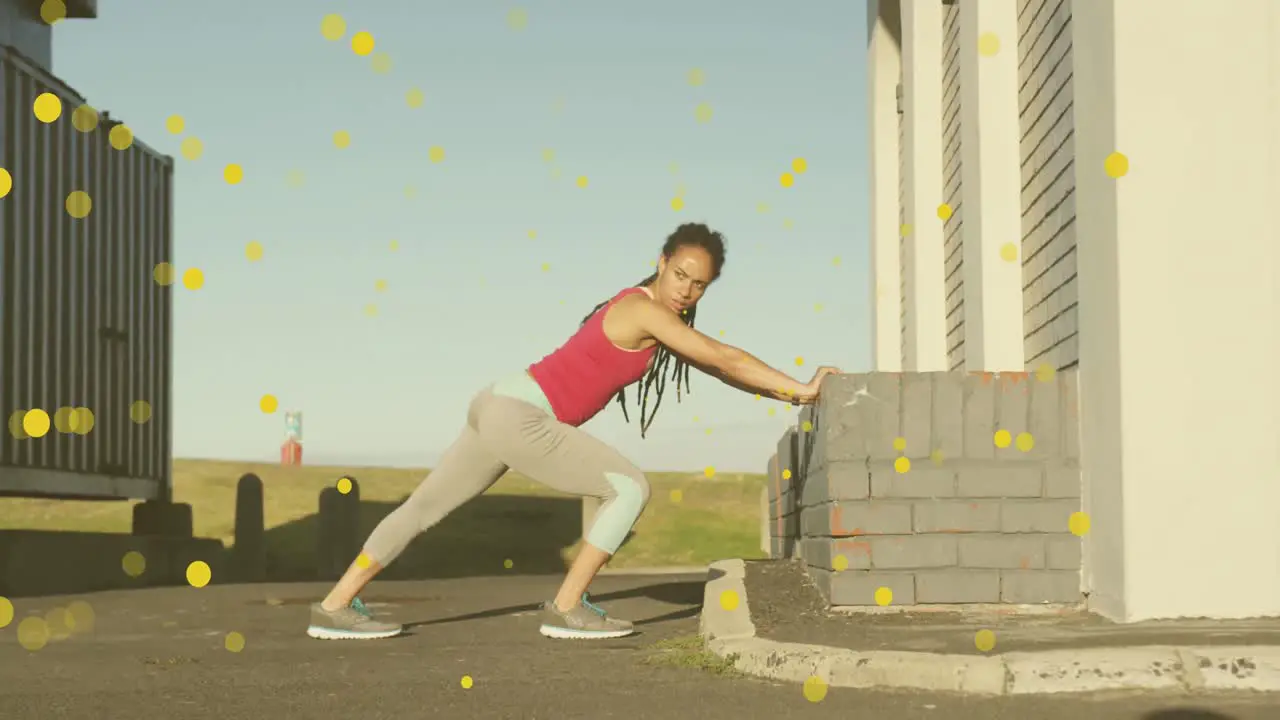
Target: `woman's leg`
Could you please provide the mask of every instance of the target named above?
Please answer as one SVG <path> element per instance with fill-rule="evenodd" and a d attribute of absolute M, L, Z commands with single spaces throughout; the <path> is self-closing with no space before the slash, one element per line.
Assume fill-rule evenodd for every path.
<path fill-rule="evenodd" d="M 351 565 L 323 601 L 313 608 L 310 634 L 319 637 L 385 637 L 399 633 L 400 627 L 373 621 L 360 607 L 352 608 L 353 601 L 368 583 L 400 554 L 414 538 L 435 525 L 455 509 L 487 490 L 507 471 L 507 466 L 488 451 L 473 428 L 467 425 L 453 445 L 445 451 L 437 465 L 402 505 L 382 520 L 365 543 L 362 553 Z"/>
<path fill-rule="evenodd" d="M 543 633 L 559 637 L 615 637 L 631 633 L 630 623 L 606 619 L 602 611 L 584 606 L 583 595 L 597 573 L 623 542 L 649 500 L 650 487 L 643 473 L 617 451 L 579 429 L 559 422 L 535 405 L 512 397 L 483 392 L 477 399 L 473 415 L 479 435 L 494 456 L 513 469 L 545 485 L 565 493 L 601 498 L 602 503 L 585 538 L 585 545 L 568 572 L 544 622 Z M 570 627 L 550 627 L 550 623 L 567 623 Z"/>

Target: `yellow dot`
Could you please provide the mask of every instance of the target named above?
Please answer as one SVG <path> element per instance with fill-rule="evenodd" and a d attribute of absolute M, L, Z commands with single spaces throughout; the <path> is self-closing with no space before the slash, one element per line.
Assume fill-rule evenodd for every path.
<path fill-rule="evenodd" d="M 550 267 L 549 263 L 543 263 L 541 267 L 541 271 L 544 272 L 549 272 L 550 268 Z"/>
<path fill-rule="evenodd" d="M 56 121 L 61 114 L 62 110 L 62 104 L 59 97 L 51 93 L 46 92 L 38 95 L 33 104 L 33 111 L 37 119 L 42 122 L 47 124 Z"/>
<path fill-rule="evenodd" d="M 77 633 L 87 633 L 93 631 L 95 624 L 95 613 L 91 606 L 85 601 L 77 600 L 68 604 L 67 611 L 69 618 L 70 629 Z M 0 627 L 4 626 L 0 623 Z"/>
<path fill-rule="evenodd" d="M 108 137 L 110 145 L 116 150 L 121 151 L 128 149 L 133 144 L 134 136 L 130 128 L 122 124 L 112 127 L 109 133 Z"/>
<path fill-rule="evenodd" d="M 321 21 L 321 33 L 325 40 L 334 41 L 341 39 L 346 34 L 346 23 L 343 17 L 338 14 L 326 14 Z"/>
<path fill-rule="evenodd" d="M 13 185 L 13 180 L 11 174 L 3 168 L 0 168 L 0 199 L 6 196 L 11 192 Z"/>
<path fill-rule="evenodd" d="M 1041 363 L 1036 370 L 1036 378 L 1041 382 L 1049 382 L 1053 380 L 1056 372 L 1054 366 L 1048 363 Z"/>
<path fill-rule="evenodd" d="M 351 140 L 350 132 L 344 130 L 340 130 L 333 133 L 332 141 L 335 147 L 339 149 L 344 149 L 350 146 Z"/>
<path fill-rule="evenodd" d="M 900 236 L 904 238 L 909 236 L 912 231 L 912 225 L 909 223 L 905 223 L 900 226 Z"/>
<path fill-rule="evenodd" d="M 797 174 L 804 174 L 807 170 L 807 161 L 803 158 L 794 158 L 791 165 L 793 171 Z"/>
<path fill-rule="evenodd" d="M 52 25 L 66 18 L 67 14 L 67 10 L 63 0 L 44 0 L 41 5 L 40 10 L 40 14 L 43 21 L 48 24 Z"/>
<path fill-rule="evenodd" d="M 541 155 L 544 162 L 549 163 L 553 162 L 555 157 L 555 150 L 548 148 L 547 149 L 543 149 Z"/>
<path fill-rule="evenodd" d="M 838 266 L 840 265 L 842 261 L 840 256 L 837 256 L 833 258 L 832 262 L 833 266 Z"/>
<path fill-rule="evenodd" d="M 152 407 L 146 400 L 137 400 L 132 403 L 130 407 L 130 419 L 137 424 L 145 424 L 151 418 L 152 412 Z"/>
<path fill-rule="evenodd" d="M 909 472 L 911 464 L 909 459 L 905 457 L 897 457 L 894 462 L 894 468 L 900 475 Z"/>
<path fill-rule="evenodd" d="M 739 604 L 739 596 L 734 590 L 726 590 L 721 592 L 719 599 L 722 608 L 731 611 L 737 608 Z"/>
<path fill-rule="evenodd" d="M 7 627 L 13 620 L 15 611 L 12 602 L 3 596 L 0 596 L 0 628 Z"/>
<path fill-rule="evenodd" d="M 185 128 L 185 121 L 183 117 L 177 114 L 169 116 L 166 120 L 166 128 L 169 133 L 174 134 L 181 134 Z"/>
<path fill-rule="evenodd" d="M 881 586 L 874 592 L 874 598 L 877 605 L 882 606 L 886 606 L 892 603 L 893 593 L 891 589 L 887 587 Z"/>
<path fill-rule="evenodd" d="M 1112 178 L 1119 178 L 1127 174 L 1129 167 L 1129 161 L 1126 155 L 1119 152 L 1113 152 L 1107 156 L 1104 162 L 1104 168 L 1107 175 Z"/>
<path fill-rule="evenodd" d="M 770 207 L 767 203 L 763 202 L 759 202 L 756 207 L 758 213 L 767 213 L 770 211 Z"/>
<path fill-rule="evenodd" d="M 525 29 L 528 24 L 528 12 L 522 8 L 517 7 L 510 10 L 507 14 L 506 22 L 511 29 L 519 31 Z"/>
<path fill-rule="evenodd" d="M 576 185 L 580 188 L 586 188 L 589 183 L 587 176 L 579 176 L 576 180 Z"/>
<path fill-rule="evenodd" d="M 832 562 L 834 570 L 838 572 L 846 570 L 849 566 L 849 562 L 846 556 L 842 554 L 839 554 L 834 557 Z"/>
<path fill-rule="evenodd" d="M 670 202 L 671 206 L 674 211 L 680 211 L 684 206 L 684 200 L 678 196 L 673 198 Z"/>
<path fill-rule="evenodd" d="M 1011 442 L 1011 435 L 1009 431 L 1001 429 L 994 434 L 994 443 L 996 447 L 1005 448 L 1009 446 Z"/>
<path fill-rule="evenodd" d="M 255 240 L 248 243 L 245 249 L 245 257 L 251 262 L 256 262 L 262 259 L 264 251 L 264 249 L 261 243 Z"/>
<path fill-rule="evenodd" d="M 74 409 L 70 407 L 61 407 L 54 413 L 53 422 L 55 429 L 62 433 L 72 433 L 74 430 Z"/>
<path fill-rule="evenodd" d="M 937 215 L 941 220 L 945 221 L 951 218 L 953 213 L 953 210 L 950 205 L 946 203 L 942 203 L 937 210 Z"/>
<path fill-rule="evenodd" d="M 1017 435 L 1015 441 L 1015 445 L 1017 449 L 1023 452 L 1029 452 L 1034 446 L 1034 438 L 1029 432 L 1022 432 Z"/>
<path fill-rule="evenodd" d="M 508 558 L 503 560 L 503 565 L 505 569 L 512 569 L 514 564 L 512 560 Z"/>
<path fill-rule="evenodd" d="M 49 630 L 50 639 L 55 640 L 65 640 L 71 633 L 73 621 L 70 617 L 65 608 L 53 608 L 46 613 L 45 618 L 46 625 Z"/>
<path fill-rule="evenodd" d="M 392 252 L 396 252 L 399 248 L 399 244 L 397 240 L 391 240 L 389 244 L 389 250 Z"/>
<path fill-rule="evenodd" d="M 810 421 L 807 420 L 802 423 L 802 432 L 808 432 L 812 431 L 813 427 Z"/>
<path fill-rule="evenodd" d="M 170 285 L 174 282 L 176 275 L 176 271 L 173 265 L 167 262 L 161 262 L 156 265 L 153 271 L 153 277 L 156 283 L 162 286 L 166 286 Z"/>
<path fill-rule="evenodd" d="M 782 187 L 791 187 L 794 183 L 794 178 L 792 174 L 788 173 L 784 173 L 780 175 L 779 181 Z"/>
<path fill-rule="evenodd" d="M 790 469 L 784 469 L 782 472 L 782 478 L 785 480 L 791 478 L 792 474 Z"/>
<path fill-rule="evenodd" d="M 45 647 L 50 639 L 50 630 L 47 623 L 43 618 L 33 616 L 22 619 L 17 629 L 17 636 L 19 644 L 28 651 L 35 652 Z"/>
<path fill-rule="evenodd" d="M 930 456 L 931 461 L 936 465 L 942 465 L 944 460 L 944 456 L 941 449 L 935 449 Z"/>
<path fill-rule="evenodd" d="M 42 437 L 48 433 L 51 424 L 51 420 L 49 416 L 44 410 L 38 409 L 33 409 L 26 412 L 23 418 L 22 425 L 24 431 L 29 437 L 36 438 Z"/>
<path fill-rule="evenodd" d="M 705 477 L 710 478 L 714 477 L 715 473 L 715 469 L 713 466 L 709 466 L 704 469 L 704 473 Z"/>
<path fill-rule="evenodd" d="M 687 77 L 688 83 L 692 86 L 702 86 L 705 82 L 705 72 L 701 69 L 696 68 L 689 71 Z"/>
<path fill-rule="evenodd" d="M 978 631 L 975 635 L 975 645 L 978 650 L 982 652 L 988 652 L 995 647 L 996 641 L 994 632 L 988 629 L 984 629 Z"/>
<path fill-rule="evenodd" d="M 361 552 L 356 559 L 356 566 L 362 569 L 368 569 L 372 563 L 371 559 L 365 553 Z"/>
<path fill-rule="evenodd" d="M 233 653 L 239 653 L 245 648 L 245 638 L 241 633 L 233 631 L 225 635 L 224 644 L 225 649 Z"/>
<path fill-rule="evenodd" d="M 906 441 L 904 437 L 896 437 L 893 442 L 893 446 L 895 450 L 900 452 L 905 450 L 906 445 Z"/>
<path fill-rule="evenodd" d="M 364 308 L 364 314 L 369 317 L 373 317 L 377 315 L 378 309 L 376 304 L 367 304 Z"/>
<path fill-rule="evenodd" d="M 224 179 L 228 184 L 233 185 L 239 184 L 243 179 L 243 170 L 241 166 L 237 164 L 228 164 L 224 169 Z"/>
<path fill-rule="evenodd" d="M 770 416 L 774 416 L 776 412 L 776 408 L 774 407 L 769 407 L 767 413 Z"/>
<path fill-rule="evenodd" d="M 371 59 L 371 68 L 375 73 L 382 74 L 386 74 L 390 72 L 393 66 L 393 62 L 390 56 L 384 52 L 380 52 L 373 55 Z"/>
<path fill-rule="evenodd" d="M 670 501 L 675 504 L 681 503 L 683 499 L 683 494 L 682 490 L 678 489 L 673 489 L 670 493 Z"/>
<path fill-rule="evenodd" d="M 67 197 L 65 203 L 65 209 L 70 216 L 77 219 L 84 219 L 92 212 L 92 200 L 86 191 L 77 190 L 71 192 Z"/>
<path fill-rule="evenodd" d="M 130 577 L 136 578 L 145 572 L 146 566 L 146 559 L 139 551 L 127 551 L 122 558 L 121 565 L 124 573 Z"/>
<path fill-rule="evenodd" d="M 75 129 L 83 133 L 87 133 L 93 131 L 97 126 L 99 122 L 99 115 L 96 110 L 87 105 L 81 105 L 74 110 L 72 114 L 72 124 Z"/>
<path fill-rule="evenodd" d="M 268 414 L 275 413 L 278 408 L 278 400 L 273 394 L 265 394 L 260 398 L 259 405 L 262 412 Z"/>
<path fill-rule="evenodd" d="M 709 123 L 713 116 L 713 112 L 712 108 L 709 104 L 704 102 L 696 106 L 694 113 L 696 121 L 700 123 Z"/>
<path fill-rule="evenodd" d="M 373 52 L 375 45 L 375 41 L 371 33 L 364 31 L 360 31 L 353 35 L 351 41 L 351 48 L 354 53 L 359 56 L 368 56 Z"/>
<path fill-rule="evenodd" d="M 783 225 L 784 229 L 790 230 L 794 228 L 794 222 L 791 218 L 787 218 L 783 220 Z"/>
<path fill-rule="evenodd" d="M 817 676 L 811 676 L 804 681 L 803 688 L 803 694 L 806 699 L 813 703 L 821 702 L 826 696 L 828 691 L 828 687 L 827 683 Z"/>
<path fill-rule="evenodd" d="M 465 674 L 461 679 L 460 685 L 465 689 L 469 689 L 473 686 L 474 682 L 471 676 Z"/>
<path fill-rule="evenodd" d="M 183 157 L 191 161 L 196 161 L 203 155 L 203 143 L 198 137 L 190 136 L 183 140 L 180 146 L 180 152 Z"/>
<path fill-rule="evenodd" d="M 1001 246 L 1000 251 L 1000 258 L 1007 262 L 1015 262 L 1018 258 L 1018 246 L 1012 241 Z"/>
<path fill-rule="evenodd" d="M 197 561 L 190 562 L 186 570 L 186 579 L 191 586 L 197 588 L 203 588 L 211 581 L 211 570 L 208 564 L 203 561 Z"/>
<path fill-rule="evenodd" d="M 804 362 L 804 361 L 803 357 L 799 356 L 795 358 L 795 364 L 798 366 L 803 366 Z"/>
<path fill-rule="evenodd" d="M 202 271 L 197 268 L 190 268 L 183 273 L 183 283 L 186 288 L 190 290 L 197 290 L 204 286 L 204 276 Z"/>
<path fill-rule="evenodd" d="M 1068 525 L 1069 530 L 1073 535 L 1082 536 L 1088 533 L 1090 528 L 1091 522 L 1089 516 L 1083 512 L 1078 511 L 1071 514 L 1069 518 Z"/>
<path fill-rule="evenodd" d="M 406 92 L 405 99 L 408 107 L 413 108 L 421 107 L 425 102 L 425 94 L 421 89 L 413 88 Z"/>
<path fill-rule="evenodd" d="M 981 34 L 978 40 L 978 50 L 979 54 L 985 57 L 990 57 L 994 56 L 999 52 L 1001 43 L 999 38 L 995 33 L 989 32 Z"/>
<path fill-rule="evenodd" d="M 93 428 L 95 424 L 95 417 L 92 411 L 86 407 L 78 407 L 73 412 L 73 419 L 72 426 L 75 433 L 83 436 L 88 434 Z"/>
<path fill-rule="evenodd" d="M 352 482 L 348 477 L 342 477 L 337 482 L 336 487 L 339 493 L 345 495 L 350 493 L 353 487 Z"/>
<path fill-rule="evenodd" d="M 445 150 L 439 146 L 434 146 L 428 149 L 428 157 L 431 163 L 441 163 L 445 158 Z"/>
<path fill-rule="evenodd" d="M 8 428 L 11 435 L 16 439 L 20 440 L 29 439 L 25 431 L 22 426 L 26 411 L 21 409 L 15 411 L 10 415 L 8 423 Z"/>

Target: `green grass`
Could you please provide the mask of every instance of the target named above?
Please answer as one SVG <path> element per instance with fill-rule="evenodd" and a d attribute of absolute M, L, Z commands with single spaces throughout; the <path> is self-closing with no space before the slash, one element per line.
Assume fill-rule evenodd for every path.
<path fill-rule="evenodd" d="M 717 675 L 731 677 L 741 675 L 734 667 L 735 655 L 721 657 L 708 650 L 702 637 L 696 633 L 660 641 L 650 647 L 651 652 L 642 658 L 643 663 L 649 665 L 671 667 L 680 669 L 705 671 Z"/>
<path fill-rule="evenodd" d="M 296 467 L 224 461 L 180 460 L 174 462 L 174 500 L 192 505 L 196 536 L 220 540 L 227 547 L 233 544 L 236 485 L 243 473 L 256 473 L 264 482 L 268 554 L 274 567 L 285 572 L 311 566 L 315 550 L 315 516 L 320 491 L 346 474 L 359 479 L 362 505 L 361 532 L 366 535 L 420 483 L 427 470 L 347 467 Z M 522 568 L 544 570 L 571 560 L 580 542 L 581 502 L 511 472 L 479 499 L 460 509 L 430 531 L 407 554 L 418 558 L 395 563 L 408 573 L 420 562 L 447 574 L 460 574 L 475 562 L 501 564 L 506 557 Z M 726 558 L 759 558 L 759 500 L 765 477 L 753 474 L 719 474 L 709 480 L 701 473 L 647 473 L 652 489 L 650 505 L 637 524 L 632 538 L 609 564 L 617 568 L 699 565 Z M 130 533 L 132 503 L 0 498 L 0 529 Z"/>

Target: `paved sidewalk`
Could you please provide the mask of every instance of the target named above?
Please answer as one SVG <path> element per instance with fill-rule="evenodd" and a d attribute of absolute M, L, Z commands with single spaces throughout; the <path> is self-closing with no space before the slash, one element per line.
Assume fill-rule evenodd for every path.
<path fill-rule="evenodd" d="M 1168 622 L 1118 626 L 1077 611 L 1050 609 L 1011 618 L 1008 608 L 980 612 L 907 612 L 891 609 L 844 617 L 828 611 L 798 565 L 785 561 L 751 562 L 729 560 L 713 564 L 705 594 L 701 630 L 711 650 L 722 657 L 735 656 L 735 668 L 755 676 L 800 683 L 815 677 L 832 687 L 913 689 L 997 696 L 1132 690 L 1187 692 L 1237 690 L 1280 692 L 1280 621 L 1227 622 Z M 749 586 L 762 591 L 750 598 Z"/>

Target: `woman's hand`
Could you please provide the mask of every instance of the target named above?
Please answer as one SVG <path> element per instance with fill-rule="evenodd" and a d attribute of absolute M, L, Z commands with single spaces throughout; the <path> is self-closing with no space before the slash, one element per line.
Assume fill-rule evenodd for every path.
<path fill-rule="evenodd" d="M 819 389 L 823 379 L 828 375 L 835 374 L 841 374 L 841 370 L 837 368 L 828 366 L 823 366 L 818 368 L 812 380 L 804 386 L 804 390 L 793 397 L 792 402 L 797 405 L 815 404 L 819 395 Z"/>

